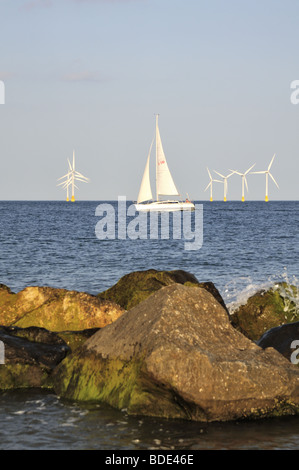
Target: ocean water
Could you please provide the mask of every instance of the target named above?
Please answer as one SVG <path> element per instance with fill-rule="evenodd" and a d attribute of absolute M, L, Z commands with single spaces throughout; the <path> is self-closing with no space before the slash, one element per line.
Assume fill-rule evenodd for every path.
<path fill-rule="evenodd" d="M 184 238 L 174 239 L 171 231 L 168 239 L 157 238 L 149 239 L 149 230 L 145 239 L 99 239 L 96 235 L 96 227 L 101 218 L 97 214 L 97 207 L 103 207 L 104 201 L 80 201 L 73 203 L 53 201 L 1 201 L 0 206 L 0 283 L 8 285 L 14 293 L 33 285 L 57 287 L 96 294 L 108 288 L 129 272 L 151 268 L 165 270 L 183 269 L 194 274 L 199 281 L 212 281 L 220 292 L 231 311 L 260 288 L 271 286 L 282 280 L 298 285 L 299 272 L 298 249 L 298 232 L 299 220 L 298 201 L 247 202 L 196 202 L 203 210 L 202 226 L 197 225 L 193 213 L 192 230 L 198 233 L 202 228 L 203 240 L 201 249 L 187 251 Z M 246 423 L 204 424 L 129 417 L 124 410 L 120 412 L 103 405 L 81 405 L 60 401 L 54 394 L 33 391 L 4 393 L 0 394 L 0 422 L 6 425 L 0 429 L 0 449 L 112 449 L 125 450 L 148 449 L 296 449 L 299 436 L 299 418 L 295 417 Z M 117 224 L 117 202 L 105 201 L 115 211 Z M 132 215 L 127 222 L 136 220 Z"/>

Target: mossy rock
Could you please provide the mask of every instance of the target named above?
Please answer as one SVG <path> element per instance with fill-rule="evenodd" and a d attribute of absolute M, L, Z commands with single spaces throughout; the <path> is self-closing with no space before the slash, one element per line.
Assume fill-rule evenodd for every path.
<path fill-rule="evenodd" d="M 128 310 L 134 307 L 149 297 L 149 296 L 163 287 L 174 284 L 181 284 L 190 287 L 202 287 L 212 293 L 222 306 L 226 308 L 223 300 L 220 294 L 212 282 L 208 282 L 200 283 L 194 275 L 183 270 L 164 271 L 160 271 L 153 269 L 143 271 L 138 271 L 130 273 L 124 276 L 113 286 L 107 290 L 98 294 L 98 297 L 104 300 L 109 300 L 116 303 L 126 310 Z"/>
<path fill-rule="evenodd" d="M 90 328 L 92 329 L 88 329 L 80 331 L 65 331 L 57 332 L 57 334 L 66 344 L 70 349 L 72 353 L 73 352 L 78 348 L 84 344 L 84 342 L 99 330 L 99 328 Z"/>
<path fill-rule="evenodd" d="M 129 310 L 113 323 L 97 332 L 72 354 L 65 358 L 54 370 L 52 376 L 54 390 L 61 398 L 83 402 L 93 402 L 106 403 L 120 410 L 126 408 L 128 414 L 192 420 L 205 422 L 263 418 L 299 413 L 299 370 L 271 347 L 265 351 L 232 327 L 227 313 L 211 294 L 202 288 L 190 288 L 176 283 L 158 290 L 138 305 Z"/>
<path fill-rule="evenodd" d="M 83 292 L 71 291 L 56 288 L 35 286 L 26 288 L 18 293 L 13 293 L 6 286 L 0 285 L 0 324 L 7 326 L 16 326 L 21 328 L 25 328 L 33 326 L 46 329 L 52 331 L 78 331 L 95 328 L 101 328 L 114 321 L 124 313 L 124 309 L 115 303 Z"/>
<path fill-rule="evenodd" d="M 56 366 L 83 344 L 89 338 L 99 330 L 98 328 L 79 331 L 67 331 L 55 333 L 39 327 L 29 327 L 27 328 L 0 326 L 0 339 L 4 346 L 4 363 L 0 365 L 0 390 L 4 390 L 34 388 L 41 388 L 52 389 L 52 384 L 51 375 Z"/>
<path fill-rule="evenodd" d="M 289 285 L 285 283 L 280 283 L 271 289 L 258 292 L 247 300 L 246 304 L 240 306 L 231 316 L 232 325 L 250 339 L 256 341 L 269 329 L 285 324 L 299 321 L 299 313 L 297 300 L 298 298 L 298 289 L 294 286 Z"/>
<path fill-rule="evenodd" d="M 70 350 L 62 338 L 55 334 L 42 328 L 32 327 L 25 329 L 13 327 L 0 326 L 0 339 L 4 347 L 4 360 L 0 367 L 0 390 L 20 389 L 29 388 L 52 388 L 50 376 L 53 370 L 66 356 Z"/>
<path fill-rule="evenodd" d="M 48 389 L 52 389 L 52 383 L 49 377 L 49 372 L 47 369 L 34 364 L 12 363 L 14 364 L 8 363 L 10 364 L 2 364 L 0 367 L 0 391 L 12 390 L 19 389 L 28 389 L 35 388 Z"/>

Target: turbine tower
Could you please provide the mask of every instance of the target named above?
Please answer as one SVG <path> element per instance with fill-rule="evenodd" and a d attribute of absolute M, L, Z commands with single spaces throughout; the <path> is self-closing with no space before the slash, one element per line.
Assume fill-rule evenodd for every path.
<path fill-rule="evenodd" d="M 210 181 L 205 190 L 206 191 L 210 186 L 210 200 L 212 203 L 213 199 L 213 182 L 217 182 L 221 183 L 221 181 L 214 179 L 213 179 L 211 174 L 209 170 L 209 168 L 207 168 L 208 173 L 210 178 Z"/>
<path fill-rule="evenodd" d="M 248 192 L 248 186 L 246 176 L 255 165 L 255 164 L 251 166 L 246 172 L 242 173 L 239 172 L 234 170 L 229 170 L 236 174 L 240 175 L 242 179 L 242 202 L 246 201 L 245 200 L 245 185 Z"/>
<path fill-rule="evenodd" d="M 69 187 L 71 186 L 72 195 L 71 196 L 71 202 L 75 202 L 75 188 L 78 189 L 78 188 L 75 183 L 75 181 L 81 181 L 87 183 L 90 179 L 86 177 L 82 175 L 82 174 L 75 170 L 75 153 L 73 150 L 73 160 L 72 165 L 68 158 L 69 169 L 68 173 L 58 179 L 58 181 L 64 179 L 61 183 L 58 184 L 58 186 L 62 186 L 65 189 L 67 189 L 67 199 L 65 200 L 69 201 Z"/>
<path fill-rule="evenodd" d="M 279 190 L 279 187 L 276 181 L 273 176 L 270 172 L 271 167 L 273 163 L 275 157 L 275 153 L 270 163 L 267 170 L 263 171 L 251 172 L 251 174 L 265 174 L 266 176 L 266 181 L 265 198 L 265 202 L 268 202 L 269 200 L 269 196 L 268 192 L 269 186 L 269 175 Z"/>
<path fill-rule="evenodd" d="M 228 178 L 234 174 L 234 172 L 232 172 L 226 176 L 225 176 L 218 172 L 214 170 L 214 172 L 220 176 L 222 179 L 223 177 L 224 191 L 224 202 L 228 201 L 227 200 L 228 186 L 228 181 L 227 183 Z"/>

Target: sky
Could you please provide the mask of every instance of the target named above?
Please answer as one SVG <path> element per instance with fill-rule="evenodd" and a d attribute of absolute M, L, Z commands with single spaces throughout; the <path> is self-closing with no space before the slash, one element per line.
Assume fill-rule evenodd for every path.
<path fill-rule="evenodd" d="M 207 200 L 209 196 L 205 189 L 209 181 L 207 167 L 225 174 L 231 169 L 243 172 L 254 164 L 257 171 L 267 169 L 272 156 L 276 155 L 271 171 L 279 186 L 279 191 L 270 180 L 270 200 L 298 200 L 299 105 L 291 102 L 291 83 L 299 78 L 299 1 L 293 0 L 84 0 L 0 0 L 0 79 L 5 85 L 5 104 L 0 104 L 0 200 L 65 200 L 65 191 L 57 186 L 57 179 L 67 172 L 67 159 L 75 152 L 77 170 L 91 179 L 87 185 L 79 182 L 76 200 L 115 200 L 120 196 L 126 196 L 128 200 L 136 200 L 155 126 L 155 113 L 159 113 L 159 127 L 167 161 L 177 187 L 184 197 L 187 193 L 194 200 Z M 249 175 L 247 200 L 263 200 L 265 189 L 264 175 Z M 237 200 L 241 199 L 241 178 L 235 174 L 229 180 L 228 199 Z M 223 198 L 223 184 L 214 184 L 214 200 Z"/>

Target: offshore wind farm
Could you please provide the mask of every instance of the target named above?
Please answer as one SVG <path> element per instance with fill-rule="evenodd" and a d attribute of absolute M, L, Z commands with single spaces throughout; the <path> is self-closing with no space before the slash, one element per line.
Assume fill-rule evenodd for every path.
<path fill-rule="evenodd" d="M 269 202 L 269 176 L 275 184 L 279 190 L 279 186 L 276 180 L 270 171 L 274 161 L 276 154 L 274 154 L 267 169 L 268 170 L 256 171 L 250 171 L 255 167 L 256 163 L 255 163 L 243 173 L 237 170 L 230 169 L 228 174 L 225 176 L 218 171 L 214 170 L 215 173 L 222 178 L 222 181 L 213 178 L 211 174 L 209 169 L 207 168 L 210 181 L 208 185 L 204 191 L 207 191 L 208 188 L 210 188 L 210 202 L 213 202 L 213 182 L 222 182 L 224 186 L 223 202 L 226 202 L 228 193 L 228 178 L 234 175 L 237 175 L 241 177 L 241 201 L 245 203 L 245 187 L 248 194 L 249 190 L 247 179 L 248 175 L 265 174 L 265 202 Z"/>
<path fill-rule="evenodd" d="M 86 183 L 90 182 L 89 181 L 89 178 L 86 177 L 75 169 L 75 151 L 73 151 L 73 158 L 72 165 L 69 159 L 67 159 L 69 168 L 69 170 L 66 174 L 59 178 L 58 177 L 58 181 L 63 180 L 56 186 L 62 186 L 63 189 L 66 189 L 66 200 L 68 203 L 71 199 L 71 202 L 75 202 L 75 188 L 79 189 L 74 182 L 79 181 Z M 71 198 L 70 200 L 69 197 L 69 188 L 71 188 Z"/>

